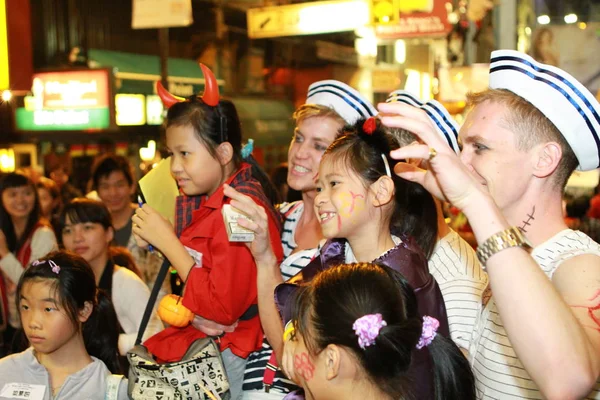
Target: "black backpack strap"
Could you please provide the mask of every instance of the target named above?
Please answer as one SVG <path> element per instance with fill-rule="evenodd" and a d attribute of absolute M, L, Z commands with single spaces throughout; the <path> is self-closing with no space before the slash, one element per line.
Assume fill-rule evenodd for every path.
<path fill-rule="evenodd" d="M 170 267 L 170 263 L 168 259 L 164 258 L 159 272 L 154 283 L 143 317 L 141 321 L 136 340 L 135 344 L 139 346 L 142 342 L 142 339 L 153 310 L 156 301 L 160 290 Z"/>

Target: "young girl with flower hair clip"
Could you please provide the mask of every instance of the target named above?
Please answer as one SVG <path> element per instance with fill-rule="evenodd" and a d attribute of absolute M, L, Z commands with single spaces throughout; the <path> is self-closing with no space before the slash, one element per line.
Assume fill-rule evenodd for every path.
<path fill-rule="evenodd" d="M 127 381 L 110 373 L 121 373 L 117 358 L 117 341 L 119 334 L 117 316 L 110 300 L 106 294 L 97 288 L 94 273 L 85 260 L 76 254 L 64 251 L 56 251 L 34 262 L 23 272 L 17 287 L 17 294 L 20 322 L 31 347 L 23 352 L 12 355 L 0 360 L 0 399 L 26 398 L 39 400 L 84 399 L 98 400 L 109 399 L 127 399 Z"/>
<path fill-rule="evenodd" d="M 286 370 L 289 375 L 296 376 L 303 388 L 307 399 L 405 399 L 468 400 L 475 399 L 474 379 L 467 360 L 456 345 L 450 340 L 438 334 L 439 321 L 431 316 L 420 316 L 414 291 L 402 275 L 389 267 L 371 263 L 357 263 L 332 267 L 318 274 L 310 284 L 301 288 L 293 301 L 292 313 L 293 329 L 290 340 L 296 343 L 294 351 L 292 371 Z M 415 384 L 425 384 L 422 380 L 415 381 L 409 370 L 415 352 L 430 352 L 433 367 L 428 371 L 431 396 L 423 397 L 417 395 Z"/>

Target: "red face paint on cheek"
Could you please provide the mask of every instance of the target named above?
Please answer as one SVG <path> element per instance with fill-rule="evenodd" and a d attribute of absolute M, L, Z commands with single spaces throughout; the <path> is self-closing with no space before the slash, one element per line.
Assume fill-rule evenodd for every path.
<path fill-rule="evenodd" d="M 364 199 L 364 195 L 359 194 L 355 194 L 351 191 L 350 190 L 350 194 L 352 198 L 352 201 L 351 206 L 349 210 L 349 213 L 352 213 L 354 209 L 355 205 L 355 202 L 356 198 L 360 198 Z"/>
<path fill-rule="evenodd" d="M 305 351 L 300 354 L 294 356 L 294 368 L 298 374 L 302 377 L 304 381 L 309 381 L 313 378 L 314 374 L 314 370 L 315 368 L 308 355 Z"/>
<path fill-rule="evenodd" d="M 342 223 L 340 215 L 338 213 L 337 218 L 338 231 L 339 229 L 340 231 L 342 224 Z"/>

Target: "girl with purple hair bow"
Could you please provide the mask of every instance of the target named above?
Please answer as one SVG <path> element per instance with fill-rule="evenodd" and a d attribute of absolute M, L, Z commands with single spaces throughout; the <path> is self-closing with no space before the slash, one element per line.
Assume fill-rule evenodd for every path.
<path fill-rule="evenodd" d="M 287 395 L 286 399 L 310 398 L 315 399 L 375 398 L 382 399 L 414 398 L 416 385 L 432 385 L 433 399 L 467 400 L 475 399 L 474 378 L 467 360 L 457 346 L 449 339 L 437 334 L 439 320 L 429 316 L 420 317 L 414 292 L 402 274 L 388 267 L 371 263 L 357 263 L 336 266 L 319 273 L 311 283 L 299 289 L 292 308 L 293 321 L 286 331 L 286 340 L 295 341 L 292 369 L 283 364 L 286 375 L 296 378 L 304 390 L 304 394 Z M 432 367 L 426 376 L 412 376 L 409 366 L 419 352 L 430 358 Z"/>

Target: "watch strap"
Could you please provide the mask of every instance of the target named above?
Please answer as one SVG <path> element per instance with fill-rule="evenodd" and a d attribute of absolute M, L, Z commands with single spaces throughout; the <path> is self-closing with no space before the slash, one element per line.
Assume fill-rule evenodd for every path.
<path fill-rule="evenodd" d="M 476 253 L 479 260 L 484 267 L 489 258 L 495 254 L 505 249 L 513 247 L 530 247 L 526 239 L 518 227 L 513 226 L 502 231 L 495 233 L 478 246 Z"/>

